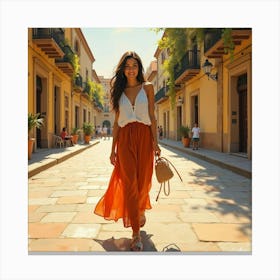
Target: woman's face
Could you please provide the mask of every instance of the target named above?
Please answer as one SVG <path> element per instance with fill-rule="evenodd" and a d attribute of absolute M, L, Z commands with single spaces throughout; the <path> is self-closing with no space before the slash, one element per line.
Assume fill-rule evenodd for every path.
<path fill-rule="evenodd" d="M 124 68 L 124 74 L 127 78 L 128 79 L 136 79 L 138 75 L 139 68 L 137 60 L 133 58 L 129 58 L 128 60 L 127 58 Z"/>

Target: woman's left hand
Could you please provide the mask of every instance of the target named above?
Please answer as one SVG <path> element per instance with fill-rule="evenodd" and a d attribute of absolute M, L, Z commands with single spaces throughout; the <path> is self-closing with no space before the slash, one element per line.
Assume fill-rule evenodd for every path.
<path fill-rule="evenodd" d="M 155 155 L 160 156 L 161 152 L 161 150 L 156 142 L 155 144 L 154 142 L 153 146 L 153 150 L 154 148 Z"/>

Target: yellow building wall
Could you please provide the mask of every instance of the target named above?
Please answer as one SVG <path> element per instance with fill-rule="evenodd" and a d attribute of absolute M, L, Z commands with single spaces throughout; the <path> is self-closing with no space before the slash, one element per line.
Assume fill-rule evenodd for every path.
<path fill-rule="evenodd" d="M 212 133 L 216 132 L 217 124 L 217 118 L 216 120 L 217 112 L 217 100 L 216 102 L 217 94 L 217 83 L 211 80 L 209 80 L 204 75 L 199 79 L 197 79 L 193 82 L 187 85 L 187 93 L 188 93 L 187 97 L 188 103 L 186 104 L 187 108 L 185 109 L 189 111 L 189 113 L 187 116 L 187 121 L 192 127 L 194 121 L 191 117 L 190 112 L 191 101 L 191 97 L 198 94 L 199 118 L 199 126 L 201 130 L 208 133 Z"/>
<path fill-rule="evenodd" d="M 200 119 L 199 117 L 200 126 L 202 130 L 208 133 L 216 133 L 217 131 L 217 83 L 211 80 L 209 80 L 205 77 L 204 76 L 201 80 L 200 93 L 201 93 L 199 97 L 199 111 Z"/>
<path fill-rule="evenodd" d="M 28 112 L 37 113 L 38 109 L 36 87 L 36 76 L 40 76 L 42 83 L 42 90 L 40 106 L 40 113 L 45 116 L 45 122 L 40 132 L 41 137 L 41 148 L 48 148 L 53 147 L 53 134 L 59 134 L 64 126 L 66 126 L 69 134 L 74 126 L 81 128 L 84 121 L 94 123 L 101 113 L 95 109 L 92 102 L 85 93 L 82 93 L 82 89 L 78 90 L 74 89 L 72 85 L 72 76 L 67 75 L 59 69 L 55 62 L 55 58 L 49 58 L 47 54 L 39 47 L 36 44 L 32 37 L 33 31 L 31 27 L 28 31 Z M 65 42 L 74 50 L 74 44 L 77 39 L 80 45 L 80 73 L 85 83 L 87 75 L 90 80 L 92 77 L 92 64 L 94 59 L 85 43 L 84 39 L 80 38 L 78 30 L 71 28 L 64 28 L 64 34 Z M 79 113 L 77 126 L 75 119 L 75 106 L 79 106 Z M 36 138 L 36 129 L 30 135 Z M 35 144 L 35 150 L 39 147 Z M 56 102 L 55 99 L 55 91 L 56 93 Z M 40 143 L 37 139 L 36 142 Z"/>
<path fill-rule="evenodd" d="M 41 148 L 45 147 L 49 148 L 53 146 L 54 122 L 54 90 L 55 86 L 59 88 L 58 94 L 59 106 L 57 121 L 57 128 L 59 132 L 65 124 L 65 96 L 68 96 L 69 102 L 71 102 L 71 78 L 61 71 L 55 64 L 55 59 L 50 58 L 39 48 L 36 45 L 32 40 L 32 29 L 28 29 L 28 112 L 33 113 L 40 113 L 45 117 L 44 125 L 41 130 Z M 39 112 L 36 105 L 37 101 L 36 86 L 36 76 L 40 77 L 42 81 L 41 108 L 40 112 Z M 36 130 L 34 129 L 31 133 L 31 137 L 36 137 Z M 37 145 L 35 142 L 35 150 L 37 149 Z M 71 114 L 69 108 L 69 117 Z"/>
<path fill-rule="evenodd" d="M 252 42 L 251 37 L 247 40 L 243 40 L 241 44 L 234 49 L 234 58 L 232 61 L 229 56 L 224 57 L 223 70 L 224 75 L 223 84 L 224 111 L 223 120 L 223 141 L 224 139 L 223 150 L 227 152 L 239 152 L 239 117 L 238 96 L 237 85 L 238 77 L 243 74 L 247 73 L 247 150 L 248 158 L 251 159 L 252 155 Z M 233 123 L 234 119 L 236 123 Z"/>
<path fill-rule="evenodd" d="M 229 101 L 229 93 L 230 95 L 229 88 L 229 75 L 228 66 L 231 62 L 231 60 L 230 55 L 226 55 L 224 58 L 223 69 L 222 67 L 223 75 L 223 128 L 224 134 L 228 134 L 229 132 L 229 124 L 230 118 L 229 105 L 228 107 Z M 247 51 L 251 52 L 252 51 L 250 47 L 252 44 L 251 38 L 250 40 L 246 40 L 242 41 L 241 45 L 237 45 L 235 48 L 234 53 L 234 58 L 232 62 L 237 61 L 239 58 L 241 54 L 242 50 L 247 49 Z"/>

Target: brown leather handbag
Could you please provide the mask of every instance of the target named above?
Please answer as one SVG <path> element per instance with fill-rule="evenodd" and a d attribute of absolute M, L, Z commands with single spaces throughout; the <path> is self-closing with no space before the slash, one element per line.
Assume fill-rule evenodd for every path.
<path fill-rule="evenodd" d="M 160 184 L 160 189 L 156 199 L 156 202 L 158 199 L 163 185 L 164 189 L 164 193 L 167 197 L 170 193 L 170 185 L 169 181 L 174 175 L 173 171 L 171 170 L 170 165 L 172 166 L 178 175 L 181 181 L 183 182 L 183 181 L 180 175 L 175 167 L 169 160 L 164 157 L 162 157 L 158 156 L 157 158 L 156 156 L 155 167 L 155 171 L 156 177 L 158 181 L 161 185 Z"/>

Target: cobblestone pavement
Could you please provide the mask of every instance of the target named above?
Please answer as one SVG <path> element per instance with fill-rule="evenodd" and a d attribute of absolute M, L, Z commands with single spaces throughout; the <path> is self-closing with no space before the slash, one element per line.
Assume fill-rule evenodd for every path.
<path fill-rule="evenodd" d="M 225 252 L 238 253 L 242 252 L 251 253 L 251 179 L 242 176 L 182 152 L 162 146 L 162 154 L 170 160 L 176 167 L 183 179 L 183 184 L 175 173 L 171 181 L 171 194 L 167 196 L 162 192 L 158 201 L 154 201 L 160 187 L 153 175 L 153 186 L 150 194 L 153 209 L 146 211 L 147 223 L 141 230 L 141 234 L 144 245 L 144 252 L 201 252 Z M 29 186 L 29 225 L 28 229 L 29 243 L 29 252 L 96 252 L 129 251 L 129 246 L 131 235 L 131 229 L 124 228 L 121 219 L 117 222 L 107 221 L 100 217 L 93 214 L 93 210 L 97 202 L 105 192 L 113 167 L 109 162 L 109 155 L 111 147 L 111 140 L 101 140 L 99 143 L 70 158 L 35 175 L 28 180 Z"/>

